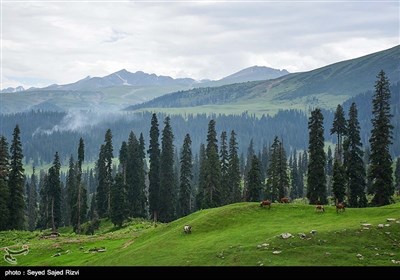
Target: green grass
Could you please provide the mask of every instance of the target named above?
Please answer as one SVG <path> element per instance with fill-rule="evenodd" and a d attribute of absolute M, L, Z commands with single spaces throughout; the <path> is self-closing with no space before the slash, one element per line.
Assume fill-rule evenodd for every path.
<path fill-rule="evenodd" d="M 218 208 L 202 210 L 168 224 L 159 224 L 156 228 L 149 221 L 137 220 L 129 222 L 121 229 L 115 229 L 109 221 L 103 221 L 100 231 L 94 236 L 76 235 L 65 230 L 59 238 L 50 240 L 38 239 L 39 232 L 0 232 L 0 247 L 15 245 L 29 244 L 30 252 L 25 256 L 18 256 L 18 265 L 29 266 L 43 265 L 48 266 L 56 265 L 137 266 L 244 266 L 394 266 L 393 260 L 400 260 L 400 224 L 395 222 L 387 222 L 387 218 L 394 218 L 400 221 L 400 203 L 377 208 L 349 209 L 342 213 L 336 213 L 334 206 L 327 206 L 325 213 L 316 213 L 313 206 L 302 204 L 273 204 L 271 209 L 260 208 L 258 203 L 239 203 Z M 183 227 L 186 223 L 192 226 L 192 234 L 183 234 Z M 89 248 L 106 247 L 106 252 L 90 253 Z M 280 238 L 280 233 L 290 232 L 294 237 L 287 239 Z M 363 222 L 373 224 L 368 230 L 362 227 Z M 380 230 L 377 225 L 381 223 L 391 225 Z M 307 234 L 305 239 L 299 238 L 299 233 Z M 311 234 L 310 230 L 317 230 L 316 234 Z M 51 257 L 57 253 L 62 253 L 57 257 Z M 5 261 L 0 261 L 0 265 L 6 265 Z M 272 253 L 280 250 L 279 254 Z"/>

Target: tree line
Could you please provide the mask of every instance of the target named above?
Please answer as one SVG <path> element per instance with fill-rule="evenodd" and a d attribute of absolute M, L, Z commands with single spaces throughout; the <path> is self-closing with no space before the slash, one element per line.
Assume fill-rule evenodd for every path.
<path fill-rule="evenodd" d="M 93 233 L 99 223 L 99 218 L 109 218 L 118 227 L 129 218 L 150 218 L 156 221 L 168 222 L 198 210 L 244 201 L 258 201 L 266 198 L 276 201 L 289 195 L 292 199 L 307 197 L 310 204 L 326 204 L 330 195 L 338 202 L 347 201 L 350 207 L 367 207 L 366 193 L 374 195 L 370 204 L 379 206 L 389 204 L 395 188 L 400 189 L 400 157 L 397 160 L 393 185 L 392 159 L 389 150 L 392 140 L 392 132 L 389 83 L 383 71 L 378 74 L 373 101 L 372 127 L 368 157 L 364 152 L 361 141 L 357 107 L 355 103 L 351 104 L 347 120 L 342 106 L 338 104 L 329 133 L 337 136 L 337 144 L 333 153 L 329 146 L 327 154 L 324 148 L 325 139 L 324 116 L 321 110 L 317 108 L 311 112 L 308 123 L 309 138 L 308 151 L 293 151 L 288 159 L 284 144 L 284 138 L 276 136 L 271 145 L 265 145 L 257 153 L 251 138 L 247 150 L 247 159 L 240 153 L 236 130 L 223 131 L 218 136 L 214 119 L 209 120 L 205 143 L 200 143 L 198 153 L 193 153 L 191 134 L 186 133 L 182 145 L 177 149 L 170 117 L 165 115 L 162 131 L 156 114 L 152 114 L 150 123 L 148 149 L 143 133 L 138 136 L 131 130 L 127 139 L 121 142 L 118 152 L 114 150 L 112 130 L 107 128 L 98 156 L 94 170 L 82 170 L 86 147 L 83 138 L 79 138 L 76 161 L 70 154 L 67 174 L 62 175 L 59 153 L 55 152 L 52 165 L 47 171 L 41 171 L 38 177 L 34 170 L 31 178 L 24 178 L 22 146 L 19 126 L 15 126 L 10 148 L 4 135 L 0 139 L 0 230 L 50 228 L 55 232 L 59 226 L 72 225 L 76 233 Z"/>

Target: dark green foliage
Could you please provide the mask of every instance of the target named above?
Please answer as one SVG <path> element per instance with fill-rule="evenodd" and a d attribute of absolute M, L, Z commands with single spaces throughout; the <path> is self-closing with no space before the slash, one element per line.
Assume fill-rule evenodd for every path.
<path fill-rule="evenodd" d="M 400 157 L 398 157 L 396 162 L 395 173 L 395 188 L 397 191 L 399 195 L 400 193 Z"/>
<path fill-rule="evenodd" d="M 339 104 L 337 107 L 334 117 L 333 125 L 330 131 L 331 135 L 335 133 L 337 134 L 337 149 L 338 155 L 340 160 L 342 160 L 342 139 L 344 135 L 346 135 L 347 130 L 347 126 L 344 112 L 343 107 Z"/>
<path fill-rule="evenodd" d="M 162 142 L 161 144 L 162 148 L 160 158 L 160 190 L 159 213 L 158 217 L 159 221 L 164 222 L 169 222 L 175 219 L 176 215 L 175 211 L 176 201 L 176 190 L 174 174 L 174 155 L 173 134 L 172 129 L 170 123 L 170 118 L 166 116 L 164 123 L 164 128 L 162 132 Z"/>
<path fill-rule="evenodd" d="M 309 157 L 308 167 L 307 188 L 307 196 L 310 204 L 318 204 L 316 203 L 327 204 L 326 185 L 325 166 L 326 162 L 326 158 L 324 150 L 324 129 L 323 122 L 324 118 L 320 109 L 317 108 L 311 112 L 311 116 L 308 123 L 309 129 L 309 145 L 308 149 Z"/>
<path fill-rule="evenodd" d="M 363 161 L 364 154 L 362 149 L 362 145 L 360 135 L 360 128 L 357 115 L 357 108 L 355 102 L 350 107 L 348 123 L 348 130 L 347 137 L 344 141 L 344 165 L 346 169 L 348 186 L 348 201 L 350 207 L 367 207 L 367 201 L 365 193 L 366 183 L 365 179 L 366 175 L 365 167 Z"/>
<path fill-rule="evenodd" d="M 391 93 L 389 88 L 390 84 L 383 70 L 377 76 L 378 79 L 375 85 L 375 94 L 373 100 L 372 123 L 373 127 L 371 133 L 370 144 L 371 150 L 369 171 L 368 175 L 371 181 L 371 192 L 374 196 L 371 202 L 372 205 L 380 206 L 390 204 L 391 202 L 391 197 L 394 193 L 392 163 L 392 159 L 389 151 L 389 147 L 392 143 L 392 133 L 393 127 L 391 124 L 390 120 L 392 116 L 390 110 L 390 97 Z"/>
<path fill-rule="evenodd" d="M 97 174 L 98 182 L 97 195 L 96 197 L 97 201 L 98 213 L 100 217 L 105 217 L 109 216 L 110 204 L 111 204 L 110 197 L 110 192 L 111 186 L 113 182 L 112 175 L 112 163 L 113 153 L 112 138 L 112 134 L 110 128 L 106 131 L 104 143 L 100 148 L 99 158 L 97 162 Z"/>
<path fill-rule="evenodd" d="M 57 151 L 54 157 L 53 165 L 49 168 L 47 181 L 48 187 L 47 185 L 48 204 L 50 223 L 53 232 L 55 232 L 61 224 L 62 219 L 61 212 L 61 193 L 60 170 L 61 166 L 59 156 Z"/>
<path fill-rule="evenodd" d="M 180 163 L 180 182 L 178 212 L 178 217 L 186 216 L 192 212 L 194 208 L 192 204 L 192 198 L 193 194 L 192 187 L 192 177 L 193 179 L 192 170 L 192 158 L 191 141 L 190 136 L 191 135 L 187 134 L 184 141 L 181 152 Z"/>
<path fill-rule="evenodd" d="M 122 173 L 124 180 L 124 184 L 126 184 L 126 174 L 127 170 L 128 154 L 127 144 L 126 141 L 123 141 L 121 145 L 121 147 L 119 153 L 120 171 Z"/>
<path fill-rule="evenodd" d="M 229 175 L 228 171 L 229 167 L 229 162 L 228 145 L 227 134 L 224 130 L 221 134 L 220 156 L 221 168 L 221 185 L 222 201 L 222 205 L 229 204 L 231 200 L 232 195 L 230 191 L 229 180 Z"/>
<path fill-rule="evenodd" d="M 37 180 L 35 172 L 35 167 L 33 167 L 32 170 L 31 181 L 30 179 L 29 187 L 27 191 L 27 211 L 28 225 L 28 229 L 29 231 L 33 231 L 36 229 L 38 209 L 37 208 Z"/>
<path fill-rule="evenodd" d="M 76 233 L 81 233 L 81 224 L 85 221 L 87 209 L 87 191 L 85 186 L 82 180 L 82 164 L 85 158 L 84 153 L 84 143 L 81 137 L 79 141 L 78 152 L 78 160 L 75 164 L 71 155 L 69 166 L 69 171 L 67 179 L 67 186 L 68 194 L 69 206 L 71 213 L 70 217 L 73 228 Z"/>
<path fill-rule="evenodd" d="M 331 146 L 328 146 L 327 156 L 326 173 L 327 176 L 332 176 L 333 174 L 333 157 L 332 153 Z"/>
<path fill-rule="evenodd" d="M 22 150 L 22 146 L 20 138 L 20 130 L 17 124 L 13 133 L 13 137 L 10 148 L 10 169 L 8 185 L 9 187 L 9 228 L 12 229 L 20 230 L 24 229 L 25 216 L 24 183 L 24 170 L 22 161 L 23 157 Z"/>
<path fill-rule="evenodd" d="M 0 231 L 8 229 L 9 227 L 8 223 L 9 219 L 9 189 L 8 185 L 9 173 L 9 161 L 8 144 L 6 138 L 3 136 L 1 136 L 0 141 Z"/>
<path fill-rule="evenodd" d="M 261 179 L 260 162 L 257 156 L 253 155 L 249 171 L 247 174 L 248 189 L 247 194 L 246 201 L 252 202 L 256 202 L 260 201 L 261 197 L 261 191 L 263 187 L 262 181 Z"/>
<path fill-rule="evenodd" d="M 49 205 L 48 200 L 48 175 L 45 171 L 41 171 L 40 175 L 39 192 L 40 199 L 39 204 L 39 217 L 37 225 L 37 228 L 43 229 L 47 229 L 49 224 Z"/>
<path fill-rule="evenodd" d="M 236 134 L 233 129 L 231 132 L 229 143 L 229 153 L 228 174 L 229 190 L 230 198 L 229 203 L 233 203 L 241 201 L 241 192 L 240 183 L 241 179 L 240 172 L 240 164 L 238 154 L 238 144 L 236 138 Z"/>
<path fill-rule="evenodd" d="M 144 166 L 142 155 L 144 152 L 139 149 L 143 148 L 133 132 L 131 130 L 129 137 L 127 147 L 126 177 L 127 195 L 127 203 L 129 211 L 129 216 L 134 217 L 146 217 L 145 209 L 146 199 L 145 195 Z"/>
<path fill-rule="evenodd" d="M 110 216 L 112 223 L 116 226 L 121 227 L 123 223 L 127 216 L 126 201 L 126 195 L 123 175 L 119 172 L 115 177 L 115 181 L 111 189 L 111 207 Z"/>
<path fill-rule="evenodd" d="M 333 180 L 332 186 L 332 190 L 335 201 L 339 203 L 343 202 L 345 200 L 346 190 L 346 170 L 344 166 L 342 165 L 338 159 L 335 159 L 333 167 L 333 176 L 332 180 Z"/>
<path fill-rule="evenodd" d="M 149 208 L 151 217 L 156 221 L 160 208 L 159 203 L 160 205 L 160 157 L 159 136 L 159 132 L 157 116 L 154 112 L 151 120 L 150 139 L 149 150 L 148 150 L 150 166 L 149 171 Z"/>
<path fill-rule="evenodd" d="M 293 199 L 300 197 L 299 194 L 299 184 L 300 184 L 299 180 L 300 180 L 297 160 L 297 152 L 298 151 L 294 150 L 291 168 L 290 173 L 291 171 L 291 185 L 290 198 Z"/>
<path fill-rule="evenodd" d="M 201 208 L 205 209 L 220 206 L 222 202 L 221 183 L 221 173 L 217 142 L 215 126 L 215 121 L 211 120 L 208 125 L 207 144 L 206 151 L 205 170 L 203 195 L 203 199 L 201 203 Z"/>
<path fill-rule="evenodd" d="M 288 192 L 289 186 L 289 180 L 287 172 L 287 163 L 286 154 L 281 141 L 279 141 L 278 137 L 275 137 L 273 144 L 271 146 L 269 154 L 269 163 L 267 171 L 267 184 L 266 193 L 267 197 L 274 201 L 278 200 L 286 196 Z"/>
<path fill-rule="evenodd" d="M 206 155 L 205 146 L 203 143 L 200 145 L 199 154 L 199 176 L 198 191 L 196 197 L 196 208 L 198 209 L 202 209 L 203 205 L 203 200 L 205 195 L 206 187 L 206 178 L 207 174 L 206 165 Z"/>

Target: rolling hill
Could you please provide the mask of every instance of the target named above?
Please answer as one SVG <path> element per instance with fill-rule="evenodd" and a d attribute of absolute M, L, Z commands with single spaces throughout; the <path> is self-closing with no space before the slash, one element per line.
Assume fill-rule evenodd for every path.
<path fill-rule="evenodd" d="M 345 213 L 336 213 L 334 206 L 327 206 L 325 213 L 316 212 L 313 206 L 301 204 L 273 204 L 271 209 L 261 208 L 258 203 L 238 203 L 217 208 L 202 210 L 167 224 L 159 224 L 155 228 L 150 222 L 143 220 L 133 220 L 120 229 L 113 228 L 109 221 L 103 221 L 100 229 L 94 236 L 74 235 L 68 227 L 61 230 L 61 236 L 54 239 L 40 239 L 41 232 L 0 232 L 0 247 L 8 246 L 15 249 L 20 248 L 24 243 L 29 245 L 29 254 L 17 256 L 18 266 L 50 266 L 54 265 L 69 266 L 103 266 L 107 265 L 112 266 L 400 266 L 400 203 L 377 208 L 346 209 Z M 183 234 L 183 227 L 189 223 L 192 227 L 192 234 Z M 289 233 L 293 236 L 286 239 L 281 237 L 281 233 Z M 0 266 L 8 265 L 5 261 L 0 260 Z M 382 223 L 383 229 L 377 226 Z"/>
<path fill-rule="evenodd" d="M 127 108 L 129 110 L 147 109 L 163 111 L 167 108 L 170 112 L 174 110 L 182 112 L 205 112 L 238 113 L 246 111 L 258 114 L 267 113 L 274 113 L 281 109 L 297 109 L 306 110 L 311 107 L 317 106 L 328 109 L 332 109 L 346 100 L 359 94 L 374 89 L 374 85 L 378 72 L 383 69 L 393 85 L 400 81 L 400 45 L 393 48 L 350 60 L 340 62 L 307 72 L 289 74 L 276 79 L 259 82 L 251 82 L 204 89 L 200 88 L 168 94 L 142 104 L 135 105 Z"/>

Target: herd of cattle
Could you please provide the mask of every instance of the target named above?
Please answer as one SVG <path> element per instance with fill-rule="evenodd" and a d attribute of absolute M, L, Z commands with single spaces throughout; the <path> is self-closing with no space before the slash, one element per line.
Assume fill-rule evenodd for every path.
<path fill-rule="evenodd" d="M 344 202 L 338 203 L 338 201 L 337 200 L 335 205 L 336 207 L 336 213 L 345 211 L 345 204 Z M 271 208 L 272 202 L 269 200 L 264 200 L 260 202 L 260 207 L 266 207 L 269 209 Z M 324 205 L 318 203 L 317 205 L 316 203 L 315 210 L 317 212 L 325 212 L 325 210 Z M 289 203 L 290 201 L 288 197 L 284 197 L 280 199 L 280 203 Z"/>
<path fill-rule="evenodd" d="M 345 211 L 345 204 L 344 202 L 338 203 L 338 201 L 337 200 L 335 205 L 336 207 L 336 213 Z M 260 202 L 260 207 L 266 207 L 269 209 L 271 208 L 272 202 L 269 200 L 264 200 Z M 317 212 L 325 212 L 325 210 L 324 205 L 318 203 L 317 205 L 316 203 L 315 210 Z M 189 225 L 185 225 L 184 228 L 184 233 L 189 234 L 191 233 L 191 226 Z M 280 199 L 280 203 L 289 203 L 290 201 L 290 199 L 288 197 L 284 197 Z"/>

